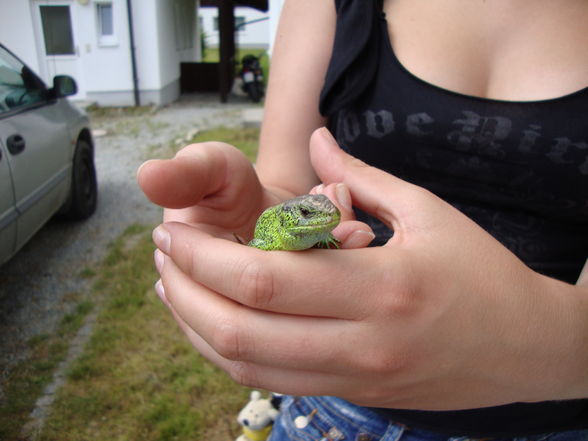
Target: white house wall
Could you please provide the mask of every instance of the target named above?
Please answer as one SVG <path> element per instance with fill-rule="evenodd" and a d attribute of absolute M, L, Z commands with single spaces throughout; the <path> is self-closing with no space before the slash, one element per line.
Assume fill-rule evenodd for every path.
<path fill-rule="evenodd" d="M 246 48 L 269 48 L 270 39 L 269 28 L 269 20 L 266 20 L 249 24 L 237 32 L 235 36 L 237 47 Z M 206 43 L 208 47 L 215 48 L 219 48 L 219 32 L 215 25 L 215 20 L 218 15 L 218 8 L 214 7 L 202 7 L 199 14 L 206 39 Z M 243 17 L 246 22 L 261 19 L 268 18 L 268 14 L 249 7 L 235 7 L 235 17 Z"/>
<path fill-rule="evenodd" d="M 174 101 L 179 95 L 180 62 L 185 60 L 194 61 L 198 59 L 197 44 L 188 50 L 176 48 L 176 36 L 174 10 L 178 7 L 185 11 L 190 11 L 195 18 L 197 1 L 193 0 L 134 0 L 132 5 L 135 51 L 141 104 L 164 104 Z M 133 103 L 132 91 L 132 81 L 130 59 L 130 46 L 128 38 L 128 28 L 125 28 L 127 37 L 124 54 L 128 63 L 130 84 L 123 91 L 109 90 L 96 91 L 89 94 L 88 98 L 103 102 L 107 101 L 112 105 L 128 105 Z M 114 0 L 125 7 L 125 13 L 120 15 L 127 21 L 126 0 Z M 196 36 L 196 30 L 192 26 L 192 33 Z"/>
<path fill-rule="evenodd" d="M 39 60 L 37 56 L 35 37 L 35 33 L 33 27 L 33 17 L 30 2 L 25 0 L 0 0 L 0 42 L 6 46 L 35 71 L 39 73 Z"/>
<path fill-rule="evenodd" d="M 127 105 L 133 102 L 132 94 L 133 86 L 132 71 L 126 2 L 118 0 L 114 0 L 112 4 L 113 10 L 113 17 L 114 37 L 110 43 L 100 43 L 98 36 L 96 18 L 96 5 L 92 2 L 78 8 L 77 18 L 81 23 L 82 28 L 78 27 L 77 35 L 83 73 L 83 80 L 86 90 L 86 99 L 97 102 L 102 105 Z"/>
<path fill-rule="evenodd" d="M 137 55 L 144 78 L 139 78 L 139 83 L 146 101 L 150 102 L 163 103 L 171 102 L 179 96 L 180 66 L 181 61 L 199 61 L 199 53 L 198 34 L 196 30 L 196 23 L 197 3 L 193 0 L 140 0 L 146 3 L 153 3 L 153 7 L 144 7 L 147 16 L 140 20 L 141 26 L 136 28 L 136 39 Z M 157 68 L 148 70 L 148 66 L 157 66 Z M 187 27 L 183 27 L 182 23 L 189 23 Z"/>
<path fill-rule="evenodd" d="M 66 73 L 71 74 L 79 85 L 80 93 L 74 98 L 94 101 L 101 105 L 125 106 L 134 104 L 132 66 L 127 11 L 127 0 L 0 0 L 0 41 L 13 51 L 51 85 L 53 74 Z M 179 96 L 180 61 L 199 61 L 199 51 L 196 15 L 199 0 L 132 0 L 133 24 L 139 87 L 141 104 L 167 104 Z M 47 72 L 43 40 L 38 29 L 38 5 L 65 4 L 70 5 L 76 55 L 71 57 L 76 62 L 76 69 L 68 72 Z M 106 41 L 100 39 L 98 34 L 97 5 L 101 2 L 112 3 L 114 35 Z M 179 16 L 183 20 L 182 33 L 178 34 L 175 23 Z M 182 14 L 192 14 L 191 18 L 185 19 Z"/>
<path fill-rule="evenodd" d="M 70 74 L 75 78 L 80 92 L 76 95 L 77 99 L 91 99 L 101 95 L 105 97 L 104 101 L 98 100 L 102 105 L 123 104 L 125 99 L 111 98 L 132 91 L 132 81 L 129 51 L 125 1 L 113 0 L 113 15 L 114 37 L 108 45 L 101 44 L 98 37 L 95 2 L 90 1 L 86 4 L 82 1 L 65 0 L 58 2 L 47 0 L 0 0 L 0 40 L 40 75 L 47 84 L 51 84 L 53 75 L 58 74 Z M 38 6 L 53 4 L 62 4 L 70 6 L 75 51 L 76 55 L 71 57 L 76 64 L 75 71 L 60 71 L 58 66 L 53 72 L 48 70 L 42 33 L 38 25 Z"/>

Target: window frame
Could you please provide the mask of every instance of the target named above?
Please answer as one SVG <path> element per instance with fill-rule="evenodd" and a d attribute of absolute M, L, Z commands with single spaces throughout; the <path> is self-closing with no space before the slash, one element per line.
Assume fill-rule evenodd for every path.
<path fill-rule="evenodd" d="M 95 2 L 96 31 L 98 46 L 101 47 L 112 47 L 118 45 L 118 39 L 116 35 L 115 19 L 114 6 L 112 1 L 101 0 Z M 103 11 L 108 7 L 110 11 L 110 27 L 113 33 L 109 34 L 104 34 L 104 20 Z"/>

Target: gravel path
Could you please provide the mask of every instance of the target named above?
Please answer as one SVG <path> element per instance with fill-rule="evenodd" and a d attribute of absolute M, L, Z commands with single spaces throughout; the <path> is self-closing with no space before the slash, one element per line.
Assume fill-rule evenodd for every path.
<path fill-rule="evenodd" d="M 106 131 L 105 136 L 95 137 L 96 153 L 96 164 L 99 182 L 99 197 L 97 213 L 85 222 L 73 223 L 56 219 L 49 222 L 11 261 L 0 267 L 0 402 L 3 398 L 1 384 L 17 362 L 26 359 L 26 342 L 32 337 L 53 332 L 62 317 L 89 291 L 89 283 L 79 276 L 81 270 L 98 262 L 105 256 L 107 245 L 133 223 L 156 224 L 161 218 L 161 210 L 147 201 L 135 183 L 136 170 L 142 162 L 165 151 L 170 144 L 183 138 L 190 132 L 218 126 L 239 127 L 243 126 L 243 113 L 248 112 L 252 105 L 237 98 L 230 104 L 220 104 L 216 95 L 198 95 L 185 97 L 172 105 L 155 110 L 149 114 L 132 116 L 116 112 L 109 117 L 101 117 L 92 122 L 93 129 Z"/>

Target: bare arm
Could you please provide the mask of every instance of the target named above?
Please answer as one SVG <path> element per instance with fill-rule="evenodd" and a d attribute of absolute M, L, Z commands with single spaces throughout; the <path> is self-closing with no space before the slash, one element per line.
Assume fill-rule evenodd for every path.
<path fill-rule="evenodd" d="M 578 279 L 577 284 L 578 285 L 584 285 L 588 286 L 588 259 L 587 259 Z"/>
<path fill-rule="evenodd" d="M 265 107 L 265 113 L 260 141 L 260 148 L 257 160 L 257 171 L 262 183 L 282 199 L 307 192 L 318 180 L 310 164 L 309 151 L 309 139 L 315 129 L 325 124 L 325 120 L 318 111 L 319 96 L 331 54 L 334 37 L 336 13 L 333 0 L 288 0 L 284 5 L 276 39 Z"/>

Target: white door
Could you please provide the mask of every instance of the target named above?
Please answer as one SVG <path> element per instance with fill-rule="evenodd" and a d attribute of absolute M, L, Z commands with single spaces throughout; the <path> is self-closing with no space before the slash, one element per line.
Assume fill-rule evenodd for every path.
<path fill-rule="evenodd" d="M 81 74 L 80 61 L 80 52 L 76 43 L 75 32 L 75 20 L 73 16 L 74 10 L 71 1 L 35 0 L 35 10 L 39 52 L 42 58 L 40 64 L 43 78 L 51 88 L 54 75 L 69 75 L 75 79 L 78 87 L 78 93 L 72 98 L 81 99 L 85 98 L 84 82 Z"/>

